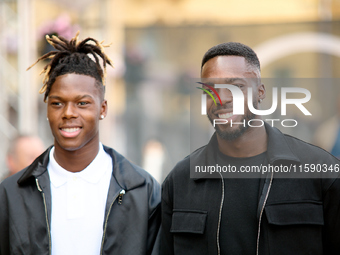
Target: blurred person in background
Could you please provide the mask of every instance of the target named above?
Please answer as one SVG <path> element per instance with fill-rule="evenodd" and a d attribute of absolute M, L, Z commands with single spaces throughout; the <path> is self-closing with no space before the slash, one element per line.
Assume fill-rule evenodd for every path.
<path fill-rule="evenodd" d="M 163 144 L 159 141 L 155 139 L 151 139 L 145 144 L 143 152 L 143 163 L 142 165 L 144 169 L 147 169 L 150 174 L 159 182 L 161 182 L 162 174 L 162 170 L 164 166 L 165 158 L 165 152 Z"/>
<path fill-rule="evenodd" d="M 338 96 L 336 103 L 335 110 L 336 108 L 336 114 L 330 118 L 326 120 L 320 125 L 316 131 L 314 138 L 314 144 L 323 148 L 329 152 L 333 155 L 338 158 L 340 158 L 340 96 Z"/>
<path fill-rule="evenodd" d="M 36 61 L 51 59 L 43 70 L 44 75 L 43 86 L 40 92 L 44 94 L 44 100 L 47 104 L 47 116 L 54 139 L 54 145 L 50 147 L 22 172 L 13 175 L 0 183 L 0 255 L 30 254 L 73 255 L 107 255 L 111 254 L 128 255 L 158 255 L 158 236 L 160 225 L 160 186 L 154 178 L 144 170 L 130 162 L 113 149 L 103 145 L 99 139 L 99 122 L 107 116 L 107 100 L 104 99 L 105 89 L 106 63 L 111 65 L 111 61 L 104 51 L 104 43 L 91 38 L 78 41 L 78 33 L 69 41 L 64 38 L 55 36 L 51 38 L 47 36 L 47 41 L 57 50 L 47 53 Z M 104 61 L 101 67 L 100 58 Z"/>
<path fill-rule="evenodd" d="M 8 150 L 6 158 L 6 162 L 8 170 L 8 175 L 5 177 L 8 177 L 18 172 L 26 167 L 32 163 L 45 149 L 45 147 L 42 141 L 39 137 L 30 135 L 19 135 L 10 141 Z"/>

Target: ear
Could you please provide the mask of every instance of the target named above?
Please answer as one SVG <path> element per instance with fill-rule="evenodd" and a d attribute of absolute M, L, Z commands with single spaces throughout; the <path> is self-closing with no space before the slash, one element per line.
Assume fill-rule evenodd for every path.
<path fill-rule="evenodd" d="M 258 101 L 262 101 L 266 96 L 266 90 L 264 84 L 260 84 L 258 87 Z"/>
<path fill-rule="evenodd" d="M 100 116 L 104 116 L 104 118 L 106 117 L 107 113 L 108 106 L 107 105 L 107 100 L 104 99 L 101 104 L 100 115 Z"/>

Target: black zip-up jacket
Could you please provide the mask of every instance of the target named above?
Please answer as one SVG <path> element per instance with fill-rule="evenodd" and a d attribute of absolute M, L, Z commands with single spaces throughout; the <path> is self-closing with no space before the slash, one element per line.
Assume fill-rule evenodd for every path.
<path fill-rule="evenodd" d="M 339 160 L 322 149 L 290 136 L 282 134 L 279 130 L 266 124 L 266 130 L 268 135 L 267 154 L 267 160 L 272 165 L 287 165 L 306 166 L 303 164 L 315 164 L 332 166 L 335 171 L 326 173 L 320 173 L 318 177 L 306 179 L 302 178 L 275 178 L 276 174 L 270 173 L 267 177 L 260 180 L 260 187 L 258 195 L 258 203 L 257 218 L 258 222 L 257 247 L 253 254 L 290 255 L 310 254 L 314 255 L 327 254 L 340 254 L 340 197 Z M 215 134 L 207 145 L 193 152 L 190 156 L 179 162 L 165 180 L 162 186 L 162 209 L 161 254 L 192 255 L 221 255 L 219 237 L 221 217 L 221 211 L 223 207 L 224 189 L 223 178 L 208 179 L 203 176 L 196 178 L 190 178 L 190 165 L 217 165 L 211 161 L 218 149 Z"/>
<path fill-rule="evenodd" d="M 158 254 L 160 218 L 160 186 L 146 171 L 131 163 L 113 149 L 104 146 L 104 150 L 112 157 L 113 168 L 106 205 L 103 226 L 103 235 L 100 255 L 112 254 L 127 255 L 135 255 Z M 50 181 L 47 169 L 50 147 L 28 167 L 22 171 L 4 180 L 0 185 L 0 255 L 46 255 L 51 254 L 50 224 L 51 218 L 51 200 Z"/>

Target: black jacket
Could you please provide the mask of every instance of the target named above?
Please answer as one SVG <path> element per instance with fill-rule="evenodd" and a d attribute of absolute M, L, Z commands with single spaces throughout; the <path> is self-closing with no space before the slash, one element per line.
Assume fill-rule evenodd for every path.
<path fill-rule="evenodd" d="M 282 134 L 278 129 L 265 125 L 268 136 L 267 157 L 269 163 L 273 165 L 285 165 L 324 164 L 331 165 L 337 172 L 322 173 L 318 174 L 318 178 L 275 178 L 276 174 L 269 173 L 267 177 L 260 180 L 260 189 L 258 195 L 258 209 L 257 217 L 259 226 L 257 236 L 257 251 L 253 254 L 271 254 L 275 255 L 286 254 L 298 255 L 303 254 L 340 254 L 340 197 L 339 160 L 320 148 L 312 145 L 290 136 Z M 221 209 L 223 205 L 223 178 L 213 179 L 201 178 L 190 178 L 190 165 L 205 165 L 214 164 L 208 160 L 214 158 L 211 154 L 216 152 L 217 146 L 216 134 L 214 135 L 208 145 L 197 150 L 176 165 L 162 185 L 162 213 L 161 254 L 189 255 L 193 254 L 216 255 L 220 254 L 219 233 L 221 214 Z"/>
<path fill-rule="evenodd" d="M 106 255 L 110 254 L 133 255 L 158 254 L 160 218 L 160 186 L 148 173 L 131 163 L 122 156 L 112 149 L 104 146 L 105 151 L 113 158 L 113 168 L 107 200 L 103 225 L 103 234 L 101 254 Z M 29 255 L 46 255 L 51 253 L 50 223 L 51 219 L 51 200 L 50 181 L 47 169 L 50 147 L 27 168 L 3 181 L 0 186 L 0 255 L 18 255 L 22 254 Z"/>

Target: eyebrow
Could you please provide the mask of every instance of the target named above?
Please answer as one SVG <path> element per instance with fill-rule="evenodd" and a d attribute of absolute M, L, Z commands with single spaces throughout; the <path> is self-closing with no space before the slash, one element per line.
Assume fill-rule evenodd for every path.
<path fill-rule="evenodd" d="M 219 82 L 222 81 L 226 84 L 229 84 L 239 81 L 245 82 L 247 80 L 243 78 L 212 78 L 210 82 L 208 78 L 208 80 L 203 83 L 205 83 L 209 85 L 213 85 L 218 84 L 215 82 Z"/>
<path fill-rule="evenodd" d="M 75 97 L 75 100 L 79 100 L 81 99 L 88 98 L 92 99 L 94 98 L 90 95 L 86 94 L 84 95 L 80 95 Z M 48 96 L 49 98 L 54 99 L 63 100 L 63 97 L 51 95 L 52 96 Z"/>
<path fill-rule="evenodd" d="M 227 83 L 233 83 L 239 81 L 245 82 L 245 79 L 241 78 L 223 78 L 223 80 Z"/>

